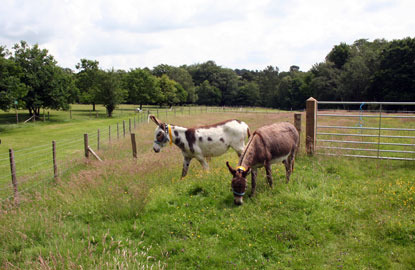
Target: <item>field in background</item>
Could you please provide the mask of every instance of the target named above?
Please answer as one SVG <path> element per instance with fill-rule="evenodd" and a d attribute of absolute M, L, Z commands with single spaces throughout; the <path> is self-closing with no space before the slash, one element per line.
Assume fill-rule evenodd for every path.
<path fill-rule="evenodd" d="M 44 268 L 76 269 L 81 268 L 135 268 L 146 267 L 176 269 L 222 269 L 226 268 L 247 269 L 392 269 L 411 269 L 415 267 L 415 203 L 414 162 L 352 159 L 320 156 L 310 158 L 304 155 L 304 133 L 301 142 L 302 146 L 290 184 L 284 184 L 284 169 L 282 165 L 273 165 L 274 189 L 267 187 L 263 170 L 259 170 L 257 196 L 246 200 L 242 207 L 234 207 L 230 187 L 231 177 L 225 166 L 227 159 L 234 165 L 238 160 L 233 150 L 221 157 L 212 159 L 209 172 L 205 172 L 196 161 L 192 161 L 188 176 L 180 181 L 182 158 L 179 149 L 174 146 L 164 148 L 158 155 L 152 151 L 154 123 L 140 125 L 137 129 L 139 156 L 137 160 L 131 158 L 131 146 L 128 138 L 117 143 L 105 145 L 99 153 L 104 162 L 78 160 L 79 166 L 70 170 L 57 182 L 45 182 L 34 191 L 26 193 L 18 210 L 4 206 L 0 211 L 0 266 L 5 269 Z M 278 121 L 293 121 L 293 113 L 258 114 L 220 113 L 169 116 L 169 123 L 186 126 L 202 125 L 233 118 L 246 121 L 253 130 L 263 125 Z"/>

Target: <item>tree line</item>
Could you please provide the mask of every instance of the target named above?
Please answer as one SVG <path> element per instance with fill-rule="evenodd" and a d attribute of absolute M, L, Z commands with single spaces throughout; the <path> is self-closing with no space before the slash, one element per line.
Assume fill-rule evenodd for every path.
<path fill-rule="evenodd" d="M 0 46 L 0 109 L 7 111 L 13 108 L 26 108 L 30 115 L 39 115 L 41 109 L 68 109 L 71 103 L 91 104 L 94 111 L 96 104 L 104 104 L 109 117 L 118 104 L 124 103 L 139 104 L 141 109 L 143 104 L 172 105 L 194 104 L 214 106 L 258 106 L 278 108 L 287 110 L 304 108 L 306 99 L 312 95 L 318 100 L 341 101 L 415 101 L 415 38 L 408 38 L 390 41 L 378 39 L 371 42 L 364 39 L 357 40 L 352 44 L 341 43 L 334 46 L 322 62 L 315 64 L 309 71 L 303 72 L 297 65 L 292 65 L 288 71 L 280 72 L 278 67 L 269 66 L 262 70 L 232 69 L 221 67 L 213 61 L 178 67 L 162 64 L 152 68 L 135 68 L 128 71 L 111 69 L 104 71 L 96 60 L 82 59 L 75 65 L 75 70 L 60 67 L 52 55 L 45 49 L 40 49 L 37 44 L 31 46 L 24 41 L 14 45 L 11 52 L 4 46 Z"/>

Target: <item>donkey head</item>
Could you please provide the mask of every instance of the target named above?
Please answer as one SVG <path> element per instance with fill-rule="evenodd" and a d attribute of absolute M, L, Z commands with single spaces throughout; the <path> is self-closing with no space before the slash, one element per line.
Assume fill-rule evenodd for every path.
<path fill-rule="evenodd" d="M 160 152 L 161 148 L 164 147 L 169 140 L 168 125 L 164 123 L 157 119 L 154 115 L 150 115 L 149 117 L 157 126 L 156 130 L 155 128 L 154 139 L 153 149 L 156 153 Z"/>
<path fill-rule="evenodd" d="M 232 183 L 231 181 L 231 186 L 234 196 L 234 203 L 237 205 L 242 205 L 243 203 L 243 197 L 245 194 L 247 184 L 247 180 L 246 178 L 249 173 L 250 173 L 251 169 L 249 168 L 245 168 L 241 166 L 239 166 L 235 169 L 232 168 L 229 164 L 229 162 L 225 162 L 230 172 L 233 176 Z"/>

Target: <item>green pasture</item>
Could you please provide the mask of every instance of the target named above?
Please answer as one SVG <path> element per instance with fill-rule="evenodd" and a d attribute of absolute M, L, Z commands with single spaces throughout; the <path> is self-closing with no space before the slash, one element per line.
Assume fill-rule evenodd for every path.
<path fill-rule="evenodd" d="M 98 153 L 104 161 L 77 159 L 75 167 L 71 168 L 56 181 L 46 181 L 22 195 L 18 209 L 7 201 L 2 204 L 0 210 L 0 268 L 5 269 L 142 269 L 150 268 L 157 269 L 413 269 L 415 265 L 415 203 L 414 162 L 358 159 L 317 155 L 309 158 L 304 152 L 304 133 L 301 141 L 302 145 L 290 183 L 286 184 L 283 164 L 273 166 L 274 185 L 272 189 L 266 184 L 264 170 L 259 171 L 256 197 L 245 199 L 245 205 L 238 207 L 234 206 L 230 184 L 231 176 L 225 165 L 226 160 L 235 165 L 239 159 L 232 150 L 223 156 L 211 159 L 209 172 L 204 171 L 196 161 L 192 161 L 188 176 L 180 180 L 182 158 L 179 149 L 174 146 L 165 147 L 158 155 L 152 151 L 154 124 L 143 123 L 137 128 L 139 159 L 131 158 L 131 145 L 128 138 L 106 145 Z M 170 117 L 168 121 L 173 124 L 191 126 L 234 118 L 246 121 L 253 130 L 263 125 L 278 121 L 293 121 L 293 114 L 289 112 L 254 114 L 213 112 L 192 117 L 185 114 Z M 85 126 L 100 120 L 85 120 Z"/>

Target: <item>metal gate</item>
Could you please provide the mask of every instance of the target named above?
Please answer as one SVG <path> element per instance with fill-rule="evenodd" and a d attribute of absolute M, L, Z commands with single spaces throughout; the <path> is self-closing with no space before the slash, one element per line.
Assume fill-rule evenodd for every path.
<path fill-rule="evenodd" d="M 388 111 L 383 109 L 387 106 L 415 106 L 415 102 L 344 102 L 316 101 L 315 124 L 315 133 L 314 148 L 317 154 L 336 156 L 347 156 L 351 157 L 415 161 L 415 113 L 412 111 Z M 358 108 L 357 110 L 336 110 L 324 109 L 325 105 L 346 106 L 354 106 Z"/>

